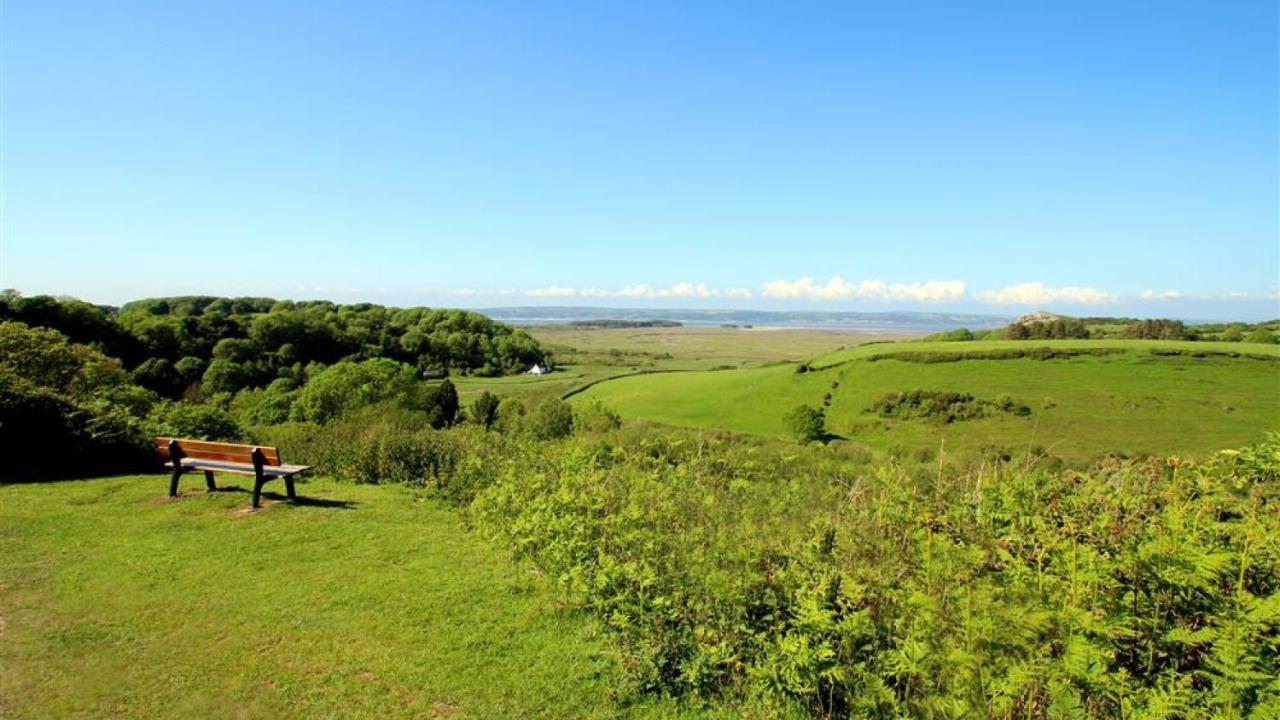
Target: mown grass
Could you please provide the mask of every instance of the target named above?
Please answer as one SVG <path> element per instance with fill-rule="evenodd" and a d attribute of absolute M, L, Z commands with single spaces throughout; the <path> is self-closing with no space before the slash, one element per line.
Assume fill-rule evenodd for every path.
<path fill-rule="evenodd" d="M 312 481 L 300 488 L 314 502 L 295 507 L 275 501 L 253 514 L 243 493 L 191 491 L 173 502 L 163 498 L 166 478 L 156 475 L 0 487 L 0 716 L 19 718 L 111 717 L 306 718 L 678 717 L 698 714 L 653 699 L 633 705 L 617 694 L 619 665 L 593 620 L 565 609 L 537 575 L 514 569 L 502 554 L 463 529 L 456 512 L 406 489 Z"/>
<path fill-rule="evenodd" d="M 1085 462 L 1109 452 L 1165 454 L 1175 452 L 1197 454 L 1257 441 L 1265 431 L 1280 427 L 1280 363 L 1222 356 L 1154 355 L 1153 351 L 1246 352 L 1278 356 L 1280 347 L 1234 343 L 1194 343 L 1147 341 L 1086 341 L 1004 342 L 872 344 L 823 356 L 810 363 L 818 370 L 798 374 L 792 365 L 730 371 L 639 376 L 602 382 L 578 396 L 584 401 L 599 400 L 624 416 L 682 427 L 702 427 L 780 437 L 788 435 L 781 417 L 797 404 L 822 405 L 828 392 L 827 429 L 836 435 L 881 451 L 937 450 L 944 442 L 947 449 L 977 451 L 992 446 L 1020 451 L 1037 445 L 1066 460 Z M 1033 408 L 1030 417 L 1005 415 L 944 425 L 921 420 L 881 419 L 866 411 L 883 395 L 915 389 L 967 393 L 988 401 L 1006 395 Z M 1047 360 L 1015 359 L 925 363 L 892 359 L 893 352 L 984 352 L 1044 346 L 1060 349 L 1102 348 L 1121 352 L 1102 356 L 1080 356 Z M 885 354 L 891 359 L 867 360 Z"/>

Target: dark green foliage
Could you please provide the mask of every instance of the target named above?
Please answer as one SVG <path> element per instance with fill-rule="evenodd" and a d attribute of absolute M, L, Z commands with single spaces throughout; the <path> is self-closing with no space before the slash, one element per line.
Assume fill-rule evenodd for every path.
<path fill-rule="evenodd" d="M 1006 327 L 1003 333 L 1004 338 L 1016 340 L 1029 339 L 1051 339 L 1090 338 L 1090 333 L 1086 324 L 1083 320 L 1076 318 L 1058 317 L 1049 321 L 1023 322 L 1015 322 Z"/>
<path fill-rule="evenodd" d="M 934 334 L 923 338 L 926 341 L 965 342 L 974 340 L 975 336 L 973 332 L 966 328 L 959 328 L 959 329 Z"/>
<path fill-rule="evenodd" d="M 163 436 L 203 440 L 226 441 L 234 441 L 242 439 L 242 431 L 232 416 L 226 411 L 214 405 L 186 402 L 162 402 L 154 408 L 149 418 L 149 434 L 153 436 Z"/>
<path fill-rule="evenodd" d="M 784 422 L 793 435 L 801 442 L 810 442 L 824 439 L 826 435 L 825 416 L 821 409 L 805 405 L 799 405 L 785 415 Z"/>
<path fill-rule="evenodd" d="M 491 429 L 498 418 L 498 410 L 500 402 L 497 396 L 485 389 L 472 403 L 469 414 L 471 421 L 487 430 Z"/>
<path fill-rule="evenodd" d="M 460 406 L 457 391 L 451 380 L 445 379 L 440 384 L 426 387 L 421 393 L 421 398 L 418 402 L 420 407 L 427 415 L 430 425 L 434 428 L 439 429 L 453 425 L 457 419 Z"/>
<path fill-rule="evenodd" d="M 174 398 L 180 395 L 185 386 L 173 364 L 169 360 L 162 358 L 149 358 L 130 372 L 133 382 L 166 397 Z"/>
<path fill-rule="evenodd" d="M 949 423 L 987 417 L 1001 412 L 1021 416 L 1031 415 L 1030 408 L 1008 396 L 1002 396 L 993 402 L 979 399 L 968 393 L 922 390 L 918 389 L 906 392 L 889 393 L 874 403 L 868 410 L 881 416 L 903 419 L 919 418 L 941 423 Z"/>
<path fill-rule="evenodd" d="M 1150 348 L 1149 354 L 1160 357 L 1188 357 L 1200 359 L 1209 358 L 1220 358 L 1243 359 L 1265 362 L 1280 362 L 1280 356 L 1270 355 L 1259 353 L 1240 352 L 1230 351 L 1180 349 L 1164 348 Z"/>
<path fill-rule="evenodd" d="M 16 321 L 30 326 L 56 330 L 75 343 L 94 346 L 105 354 L 121 360 L 131 368 L 140 357 L 140 349 L 135 339 L 116 322 L 112 309 L 67 298 L 56 298 L 44 295 L 25 298 L 13 290 L 4 290 L 0 295 L 0 321 Z"/>
<path fill-rule="evenodd" d="M 298 394 L 291 379 L 281 378 L 274 381 L 265 388 L 246 389 L 238 392 L 230 402 L 230 412 L 243 424 L 249 426 L 260 426 L 277 424 L 288 421 L 294 400 Z"/>
<path fill-rule="evenodd" d="M 142 421 L 156 398 L 152 393 L 133 384 L 119 362 L 86 345 L 71 343 L 59 332 L 12 322 L 0 322 L 0 447 L 5 448 L 1 475 L 34 473 L 65 476 L 93 468 L 121 469 L 141 466 L 147 457 L 147 442 Z"/>
<path fill-rule="evenodd" d="M 457 310 L 397 309 L 370 304 L 342 305 L 326 302 L 280 302 L 263 298 L 180 297 L 150 299 L 127 304 L 118 311 L 72 300 L 61 300 L 46 296 L 23 298 L 11 290 L 0 295 L 0 320 L 11 319 L 30 325 L 56 329 L 78 342 L 89 343 L 122 360 L 127 368 L 138 368 L 137 381 L 167 396 L 176 397 L 208 370 L 187 365 L 175 375 L 171 372 L 186 357 L 202 362 L 226 361 L 208 377 L 217 387 L 205 389 L 207 394 L 264 386 L 295 366 L 382 357 L 404 363 L 421 371 L 435 369 L 490 375 L 523 371 L 536 362 L 546 362 L 545 353 L 528 334 L 475 313 Z"/>
<path fill-rule="evenodd" d="M 567 402 L 555 397 L 547 397 L 535 405 L 523 422 L 525 430 L 534 438 L 542 440 L 549 440 L 563 438 L 572 434 L 574 427 L 574 416 L 572 408 Z"/>
<path fill-rule="evenodd" d="M 1161 340 L 1173 340 L 1194 339 L 1193 335 L 1189 332 L 1183 322 L 1170 319 L 1146 319 L 1134 323 L 1124 330 L 1123 336 L 1127 338 Z"/>
<path fill-rule="evenodd" d="M 1124 348 L 1063 348 L 1035 347 L 992 350 L 972 350 L 949 352 L 912 351 L 892 352 L 869 355 L 862 359 L 871 362 L 886 360 L 897 360 L 905 362 L 926 363 L 957 362 L 968 360 L 1007 360 L 1022 359 L 1051 360 L 1085 356 L 1098 357 L 1125 353 Z"/>

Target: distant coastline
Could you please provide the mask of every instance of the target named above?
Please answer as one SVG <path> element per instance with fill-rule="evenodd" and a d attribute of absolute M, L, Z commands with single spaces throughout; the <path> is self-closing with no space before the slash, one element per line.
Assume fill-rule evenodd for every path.
<path fill-rule="evenodd" d="M 892 312 L 765 311 L 759 310 L 710 310 L 659 308 L 612 308 L 557 306 L 541 307 L 522 306 L 483 308 L 476 311 L 496 320 L 515 325 L 548 325 L 571 324 L 618 327 L 645 324 L 652 326 L 679 324 L 692 327 L 706 327 L 731 325 L 778 328 L 843 330 L 896 331 L 906 333 L 947 331 L 959 328 L 992 329 L 1006 326 L 1013 318 L 1008 316 L 956 313 Z"/>

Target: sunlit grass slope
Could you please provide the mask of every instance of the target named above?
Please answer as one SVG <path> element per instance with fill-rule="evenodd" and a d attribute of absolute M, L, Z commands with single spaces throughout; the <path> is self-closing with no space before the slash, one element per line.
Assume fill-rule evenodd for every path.
<path fill-rule="evenodd" d="M 463 529 L 455 511 L 397 488 L 311 482 L 300 487 L 303 495 L 326 503 L 299 507 L 270 502 L 262 512 L 248 513 L 245 493 L 195 491 L 175 501 L 164 500 L 165 477 L 152 476 L 0 487 L 0 717 L 27 718 L 315 718 L 674 717 L 683 713 L 666 705 L 624 706 L 614 695 L 619 668 L 592 620 L 564 611 L 537 577 L 515 571 L 492 547 Z"/>
<path fill-rule="evenodd" d="M 1265 431 L 1280 428 L 1280 362 L 1245 358 L 1152 355 L 1151 351 L 1244 352 L 1277 356 L 1280 348 L 1262 345 L 1141 341 L 1056 341 L 1046 342 L 917 343 L 874 344 L 827 355 L 813 361 L 814 371 L 798 374 L 794 365 L 729 371 L 638 376 L 599 383 L 577 398 L 600 400 L 625 416 L 678 426 L 711 428 L 785 437 L 782 415 L 797 404 L 822 405 L 825 393 L 832 394 L 826 414 L 828 431 L 879 450 L 930 448 L 979 449 L 989 445 L 1013 450 L 1039 445 L 1068 460 L 1087 461 L 1107 452 L 1200 453 L 1257 441 Z M 889 393 L 917 389 L 958 392 L 991 401 L 1006 395 L 1032 408 L 1027 418 L 1006 414 L 944 425 L 920 419 L 883 419 L 868 411 L 873 402 Z M 867 360 L 869 356 L 908 352 L 977 352 L 1034 347 L 1114 349 L 1119 354 L 1048 359 L 968 359 L 956 362 L 921 363 L 893 359 Z"/>

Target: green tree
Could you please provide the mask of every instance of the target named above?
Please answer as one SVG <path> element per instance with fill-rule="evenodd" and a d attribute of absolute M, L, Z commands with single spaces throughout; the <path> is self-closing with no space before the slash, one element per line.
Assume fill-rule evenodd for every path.
<path fill-rule="evenodd" d="M 232 441 L 240 439 L 242 434 L 238 425 L 229 413 L 214 405 L 188 402 L 165 402 L 156 406 L 148 419 L 153 435 L 201 440 Z"/>
<path fill-rule="evenodd" d="M 504 398 L 499 403 L 496 415 L 495 427 L 502 433 L 517 433 L 522 429 L 528 410 L 524 402 L 517 398 Z"/>
<path fill-rule="evenodd" d="M 154 394 L 133 384 L 119 361 L 105 356 L 93 347 L 69 342 L 59 331 L 30 327 L 18 322 L 0 322 L 0 448 L 23 450 L 6 455 L 1 471 L 30 466 L 41 472 L 60 474 L 87 468 L 102 470 L 130 466 L 146 457 L 147 445 L 141 421 L 156 399 Z"/>
<path fill-rule="evenodd" d="M 574 417 L 571 405 L 557 397 L 547 397 L 537 404 L 526 419 L 525 426 L 528 430 L 529 434 L 538 439 L 545 440 L 556 439 L 566 437 L 572 434 L 574 426 Z"/>
<path fill-rule="evenodd" d="M 135 383 L 166 397 L 174 397 L 182 390 L 178 374 L 171 362 L 164 358 L 149 358 L 131 371 L 130 375 Z"/>
<path fill-rule="evenodd" d="M 416 382 L 412 368 L 384 357 L 358 362 L 343 361 L 319 371 L 303 386 L 291 408 L 291 417 L 296 420 L 326 423 L 359 408 L 385 401 L 406 402 Z"/>
<path fill-rule="evenodd" d="M 500 402 L 497 396 L 485 389 L 473 402 L 470 408 L 470 416 L 473 422 L 483 427 L 486 431 L 491 429 L 498 417 L 498 410 Z"/>
<path fill-rule="evenodd" d="M 206 393 L 233 393 L 249 384 L 249 375 L 244 366 L 239 365 L 229 360 L 216 359 L 209 363 L 202 377 L 202 385 Z"/>
<path fill-rule="evenodd" d="M 821 409 L 806 405 L 799 405 L 784 416 L 784 422 L 795 437 L 802 442 L 810 442 L 826 438 L 825 417 Z"/>
<path fill-rule="evenodd" d="M 451 426 L 456 422 L 460 405 L 456 388 L 450 380 L 445 379 L 438 385 L 430 387 L 423 393 L 422 406 L 426 412 L 432 427 L 438 429 Z"/>
<path fill-rule="evenodd" d="M 1246 342 L 1252 343 L 1273 344 L 1277 344 L 1277 335 L 1273 331 L 1263 328 L 1258 328 L 1249 333 L 1245 338 Z"/>

